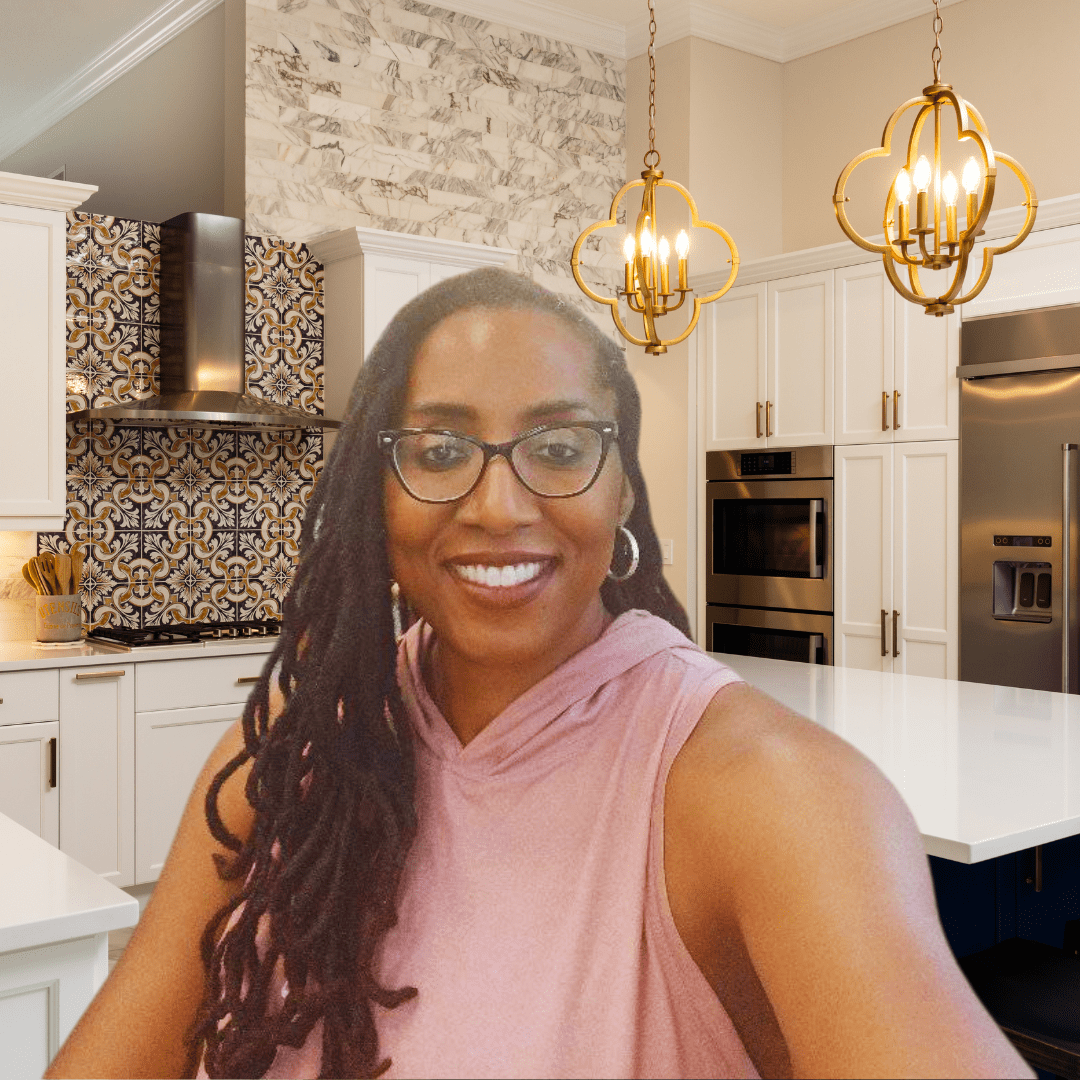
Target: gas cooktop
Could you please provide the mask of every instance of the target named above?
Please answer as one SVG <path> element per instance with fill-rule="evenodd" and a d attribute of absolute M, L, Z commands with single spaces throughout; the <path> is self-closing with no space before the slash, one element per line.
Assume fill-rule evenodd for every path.
<path fill-rule="evenodd" d="M 107 625 L 87 631 L 87 642 L 125 649 L 174 645 L 187 645 L 236 639 L 258 638 L 278 635 L 280 628 L 280 621 L 272 619 L 230 622 L 210 622 L 151 626 L 140 629 Z"/>

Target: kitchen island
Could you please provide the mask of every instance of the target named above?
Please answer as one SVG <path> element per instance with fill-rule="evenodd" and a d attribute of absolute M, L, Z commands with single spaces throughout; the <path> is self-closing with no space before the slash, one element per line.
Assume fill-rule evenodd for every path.
<path fill-rule="evenodd" d="M 4 868 L 0 884 L 0 1075 L 14 1077 L 40 1076 L 106 977 L 108 969 L 108 931 L 134 926 L 140 913 L 138 901 L 9 818 L 0 813 L 0 848 Z"/>
<path fill-rule="evenodd" d="M 991 685 L 723 654 L 713 654 L 771 697 L 837 733 L 869 757 L 897 787 L 914 816 L 928 854 L 968 865 L 1080 834 L 1080 696 Z"/>

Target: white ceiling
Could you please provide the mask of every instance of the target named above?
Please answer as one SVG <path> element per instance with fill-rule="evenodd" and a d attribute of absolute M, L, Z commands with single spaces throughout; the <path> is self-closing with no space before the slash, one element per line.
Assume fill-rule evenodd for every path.
<path fill-rule="evenodd" d="M 119 0 L 0 0 L 0 25 L 3 29 L 4 61 L 0 66 L 0 161 L 36 137 L 223 0 Z M 655 0 L 659 46 L 691 34 L 782 62 L 933 11 L 932 0 Z M 454 10 L 620 56 L 637 56 L 647 48 L 647 0 L 440 0 Z M 942 6 L 960 1 L 941 0 Z"/>

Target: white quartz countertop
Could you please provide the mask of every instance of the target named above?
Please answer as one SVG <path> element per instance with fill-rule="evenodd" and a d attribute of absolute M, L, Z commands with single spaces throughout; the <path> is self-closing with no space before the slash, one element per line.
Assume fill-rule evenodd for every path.
<path fill-rule="evenodd" d="M 170 645 L 142 647 L 124 651 L 92 644 L 85 640 L 68 644 L 43 644 L 31 640 L 0 642 L 0 672 L 20 670 L 56 668 L 74 666 L 111 665 L 150 661 L 173 660 L 255 653 L 270 653 L 279 639 L 275 636 L 202 642 L 189 645 Z"/>
<path fill-rule="evenodd" d="M 0 850 L 3 854 L 4 869 L 0 879 L 0 953 L 29 948 L 136 925 L 139 915 L 138 901 L 5 815 L 0 814 Z"/>
<path fill-rule="evenodd" d="M 714 653 L 754 685 L 782 703 L 836 732 L 869 757 L 899 790 L 914 815 L 928 854 L 966 863 L 974 863 L 1080 833 L 1080 696 L 1050 692 Z"/>

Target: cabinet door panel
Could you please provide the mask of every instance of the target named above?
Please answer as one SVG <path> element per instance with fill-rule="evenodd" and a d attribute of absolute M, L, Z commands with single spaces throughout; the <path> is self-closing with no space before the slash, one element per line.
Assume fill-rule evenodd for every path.
<path fill-rule="evenodd" d="M 879 263 L 869 263 L 835 270 L 835 440 L 837 444 L 892 442 L 892 422 L 891 401 L 883 419 L 883 394 L 891 394 L 893 382 L 894 315 L 893 292 Z"/>
<path fill-rule="evenodd" d="M 767 340 L 767 285 L 761 283 L 732 289 L 723 299 L 709 306 L 705 311 L 706 350 L 705 450 L 740 449 L 765 444 L 764 410 L 767 394 L 766 344 Z M 759 403 L 761 408 L 760 427 L 758 420 Z"/>
<path fill-rule="evenodd" d="M 59 736 L 59 724 L 54 721 L 0 727 L 0 812 L 57 847 L 59 839 L 59 789 L 49 784 L 50 762 L 50 741 Z"/>
<path fill-rule="evenodd" d="M 106 669 L 125 673 L 115 677 L 77 680 L 77 674 L 99 674 L 102 669 L 63 669 L 60 674 L 60 710 L 61 740 L 60 769 L 61 813 L 60 846 L 64 852 L 119 887 L 134 884 L 134 664 Z"/>
<path fill-rule="evenodd" d="M 891 670 L 891 659 L 881 655 L 881 610 L 891 611 L 892 588 L 891 567 L 893 488 L 892 446 L 865 446 L 836 447 L 835 458 L 835 625 L 837 665 L 877 670 Z M 891 624 L 887 629 L 887 645 L 891 644 Z"/>
<path fill-rule="evenodd" d="M 958 668 L 958 448 L 954 440 L 895 446 L 895 470 L 894 607 L 899 613 L 899 655 L 893 668 L 904 673 L 957 678 Z"/>
<path fill-rule="evenodd" d="M 136 716 L 136 884 L 157 881 L 185 806 L 197 777 L 214 747 L 229 727 L 241 714 L 243 706 L 229 705 L 145 713 Z"/>
<path fill-rule="evenodd" d="M 899 391 L 898 415 L 899 425 L 893 436 L 895 441 L 922 441 L 958 438 L 959 381 L 955 373 L 959 360 L 959 316 L 955 314 L 939 317 L 925 315 L 922 308 L 895 296 L 895 390 Z"/>
<path fill-rule="evenodd" d="M 430 285 L 430 264 L 425 260 L 395 256 L 370 254 L 365 256 L 363 268 L 364 284 L 364 357 L 368 355 L 385 328 L 398 310 Z"/>
<path fill-rule="evenodd" d="M 768 397 L 772 404 L 771 446 L 830 445 L 833 441 L 833 270 L 769 282 Z"/>

